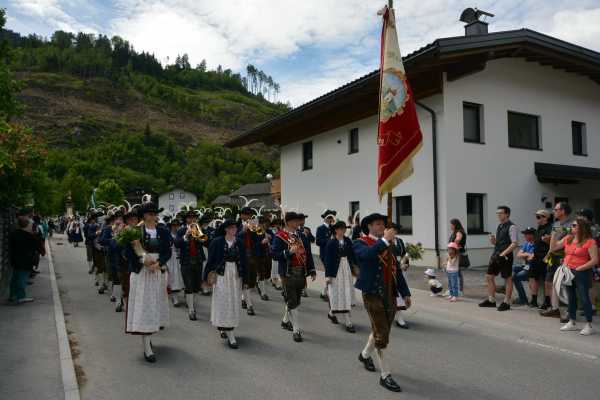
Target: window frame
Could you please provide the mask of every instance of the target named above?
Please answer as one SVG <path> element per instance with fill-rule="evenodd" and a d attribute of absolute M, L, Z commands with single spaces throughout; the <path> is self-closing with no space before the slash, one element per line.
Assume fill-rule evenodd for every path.
<path fill-rule="evenodd" d="M 314 167 L 314 160 L 313 141 L 311 140 L 312 141 L 307 141 L 302 143 L 302 171 L 308 171 L 313 169 Z M 311 159 L 307 158 L 307 149 L 310 148 L 310 158 Z M 309 163 L 309 159 L 310 161 L 310 166 Z"/>
<path fill-rule="evenodd" d="M 176 193 L 172 192 L 170 193 L 169 194 L 169 200 L 174 200 L 175 198 L 175 194 Z"/>
<path fill-rule="evenodd" d="M 400 212 L 401 208 L 400 206 L 402 199 L 409 199 L 410 203 L 410 216 L 411 224 L 410 229 L 403 225 L 400 229 L 398 233 L 404 235 L 414 235 L 413 212 L 413 208 L 412 195 L 403 195 L 401 196 L 395 196 L 393 199 L 394 202 L 393 207 L 393 219 L 396 224 L 401 225 L 400 220 L 400 216 L 401 216 Z M 401 214 L 404 216 L 409 216 L 407 215 Z"/>
<path fill-rule="evenodd" d="M 541 135 L 541 117 L 538 115 L 521 112 L 509 110 L 507 112 L 507 122 L 508 144 L 509 148 L 528 150 L 539 151 L 543 150 L 542 146 Z M 511 114 L 535 118 L 536 122 L 537 147 L 518 146 L 511 144 L 510 118 L 510 117 Z"/>
<path fill-rule="evenodd" d="M 466 193 L 466 213 L 467 217 L 466 220 L 466 224 L 467 234 L 472 235 L 483 235 L 487 234 L 485 227 L 486 203 L 486 194 L 482 193 Z M 476 198 L 481 199 L 481 211 L 479 215 L 479 223 L 482 229 L 472 228 L 469 225 L 469 215 L 471 215 L 469 212 L 469 202 L 470 198 Z"/>
<path fill-rule="evenodd" d="M 581 156 L 588 157 L 587 140 L 587 132 L 586 127 L 587 129 L 586 123 L 572 120 L 571 123 L 571 127 L 572 149 L 573 155 L 577 156 Z M 581 150 L 580 154 L 576 152 L 575 143 L 575 131 L 574 129 L 577 124 L 581 127 L 579 140 L 582 142 L 580 144 Z"/>
<path fill-rule="evenodd" d="M 483 119 L 483 105 L 478 103 L 463 101 L 463 140 L 465 143 L 480 144 L 485 144 L 483 126 L 484 128 Z M 477 112 L 477 127 L 478 139 L 476 140 L 467 138 L 465 132 L 465 128 L 466 126 L 464 116 L 465 107 L 476 108 Z"/>
<path fill-rule="evenodd" d="M 348 154 L 350 155 L 359 153 L 360 149 L 359 130 L 358 128 L 353 128 L 349 130 L 348 135 Z M 353 143 L 355 143 L 355 147 L 353 147 Z"/>

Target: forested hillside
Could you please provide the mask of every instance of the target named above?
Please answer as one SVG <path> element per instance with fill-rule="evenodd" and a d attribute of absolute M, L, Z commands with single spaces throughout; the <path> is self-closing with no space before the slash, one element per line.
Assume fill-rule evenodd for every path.
<path fill-rule="evenodd" d="M 267 74 L 250 65 L 246 77 L 220 66 L 208 71 L 205 60 L 192 68 L 185 51 L 171 64 L 162 65 L 152 54 L 136 51 L 126 40 L 116 37 L 57 31 L 48 40 L 35 35 L 24 36 L 2 29 L 0 24 L 0 38 L 5 54 L 0 61 L 10 76 L 9 81 L 14 83 L 14 100 L 18 107 L 6 119 L 11 125 L 23 127 L 42 148 L 39 171 L 35 173 L 36 184 L 30 195 L 46 213 L 61 211 L 67 191 L 71 192 L 77 208 L 83 211 L 93 188 L 108 179 L 115 181 L 123 192 L 140 187 L 160 193 L 176 185 L 199 195 L 200 201 L 206 204 L 219 194 L 227 193 L 245 183 L 261 181 L 267 172 L 276 174 L 278 169 L 277 153 L 263 149 L 231 150 L 221 147 L 223 142 L 242 131 L 284 112 L 290 107 L 276 101 L 280 86 Z"/>

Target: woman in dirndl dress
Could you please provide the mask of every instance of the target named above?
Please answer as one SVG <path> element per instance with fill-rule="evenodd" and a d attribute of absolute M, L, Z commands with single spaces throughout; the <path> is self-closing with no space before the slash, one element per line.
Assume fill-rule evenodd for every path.
<path fill-rule="evenodd" d="M 351 239 L 344 235 L 347 229 L 346 222 L 339 221 L 332 226 L 333 237 L 326 243 L 324 260 L 327 291 L 330 307 L 328 317 L 333 324 L 338 324 L 338 319 L 336 314 L 342 314 L 345 319 L 346 330 L 351 333 L 355 333 L 356 331 L 351 320 L 351 311 L 354 287 L 353 282 L 353 273 L 356 267 L 356 258 L 354 253 Z"/>
<path fill-rule="evenodd" d="M 226 220 L 219 228 L 215 237 L 210 244 L 208 252 L 208 258 L 203 278 L 213 289 L 211 308 L 211 324 L 220 331 L 221 338 L 227 339 L 230 348 L 237 349 L 238 345 L 232 330 L 238 327 L 241 311 L 241 292 L 246 280 L 247 270 L 245 248 L 242 241 L 236 237 L 237 229 L 236 221 Z"/>
<path fill-rule="evenodd" d="M 167 292 L 167 282 L 166 265 L 171 256 L 170 232 L 164 227 L 157 225 L 158 208 L 152 203 L 148 202 L 141 205 L 140 214 L 143 219 L 141 241 L 128 244 L 127 249 L 128 257 L 131 261 L 131 267 L 130 284 L 126 317 L 126 333 L 142 335 L 145 360 L 152 363 L 157 362 L 149 336 L 167 326 L 169 322 L 169 306 Z"/>
<path fill-rule="evenodd" d="M 171 233 L 171 249 L 172 255 L 167 263 L 168 277 L 167 283 L 170 296 L 174 307 L 178 307 L 182 304 L 179 300 L 179 293 L 184 287 L 184 283 L 181 271 L 179 252 L 179 249 L 176 248 L 175 243 L 177 232 L 181 225 L 178 219 L 174 219 L 168 223 Z"/>

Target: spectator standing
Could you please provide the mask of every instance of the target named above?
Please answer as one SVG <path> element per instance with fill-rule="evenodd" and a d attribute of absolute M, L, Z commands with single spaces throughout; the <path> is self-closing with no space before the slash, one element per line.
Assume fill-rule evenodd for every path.
<path fill-rule="evenodd" d="M 534 256 L 530 263 L 529 276 L 530 286 L 532 297 L 530 307 L 538 307 L 538 303 L 537 299 L 540 286 L 545 280 L 547 265 L 544 260 L 549 250 L 549 245 L 552 232 L 552 214 L 547 210 L 541 209 L 536 212 L 536 219 L 538 226 L 536 230 L 534 242 Z M 550 292 L 545 291 L 545 300 L 539 308 L 545 310 L 551 306 L 550 296 Z"/>
<path fill-rule="evenodd" d="M 577 212 L 577 216 L 580 216 L 586 219 L 586 220 L 591 226 L 591 231 L 592 237 L 600 248 L 600 227 L 594 223 L 594 212 L 590 209 L 583 209 Z M 599 265 L 597 265 L 592 268 L 592 284 L 591 282 L 589 293 L 592 305 L 592 311 L 593 315 L 596 315 L 596 297 L 595 292 L 593 286 L 596 281 L 600 280 L 600 272 L 598 269 Z"/>
<path fill-rule="evenodd" d="M 19 304 L 33 301 L 34 299 L 26 296 L 26 289 L 29 276 L 33 269 L 34 258 L 35 254 L 38 249 L 38 243 L 31 230 L 32 226 L 29 216 L 29 210 L 23 209 L 18 212 L 17 229 L 12 232 L 9 237 L 9 253 L 11 266 L 13 270 L 10 285 L 9 301 Z"/>
<path fill-rule="evenodd" d="M 450 226 L 451 234 L 449 239 L 449 243 L 456 243 L 460 249 L 458 249 L 459 255 L 459 269 L 458 273 L 459 279 L 459 292 L 463 293 L 464 289 L 464 282 L 463 269 L 468 268 L 470 264 L 469 258 L 466 249 L 467 238 L 467 234 L 460 220 L 458 219 L 450 219 Z"/>
<path fill-rule="evenodd" d="M 454 242 L 452 242 L 447 245 L 448 251 L 448 257 L 445 268 L 447 273 L 448 281 L 448 286 L 450 294 L 448 298 L 450 302 L 456 302 L 459 295 L 459 245 Z"/>
<path fill-rule="evenodd" d="M 510 219 L 510 208 L 506 206 L 499 206 L 496 213 L 500 223 L 498 226 L 496 235 L 490 235 L 490 242 L 494 247 L 494 251 L 491 257 L 486 275 L 486 279 L 488 294 L 488 298 L 479 304 L 480 307 L 496 307 L 496 301 L 495 297 L 496 289 L 495 278 L 499 273 L 505 280 L 505 286 L 506 288 L 504 300 L 497 309 L 499 311 L 506 311 L 510 309 L 513 284 L 512 279 L 513 252 L 518 244 L 518 233 L 516 225 Z"/>
<path fill-rule="evenodd" d="M 517 254 L 518 264 L 513 266 L 513 283 L 519 297 L 517 302 L 512 303 L 516 305 L 527 305 L 529 304 L 525 290 L 522 283 L 529 280 L 529 273 L 534 255 L 535 248 L 534 243 L 536 228 L 529 227 L 521 232 L 524 236 L 524 242 Z"/>
<path fill-rule="evenodd" d="M 558 251 L 558 253 L 550 251 L 547 257 L 552 261 L 548 267 L 545 282 L 545 293 L 551 293 L 551 306 L 546 310 L 541 312 L 541 316 L 549 317 L 560 318 L 559 301 L 553 290 L 553 281 L 556 271 L 563 262 L 564 255 Z M 568 203 L 564 202 L 560 202 L 555 205 L 554 212 L 555 222 L 553 226 L 550 242 L 550 248 L 553 248 L 555 244 L 563 239 L 570 231 L 573 220 L 571 216 L 572 209 Z"/>
<path fill-rule="evenodd" d="M 590 335 L 593 333 L 592 324 L 592 307 L 589 295 L 589 291 L 592 281 L 592 268 L 598 264 L 598 247 L 592 236 L 591 226 L 584 217 L 579 217 L 571 224 L 571 232 L 559 241 L 551 244 L 550 248 L 552 252 L 559 249 L 564 249 L 564 265 L 570 269 L 574 276 L 571 285 L 567 286 L 568 300 L 568 309 L 569 321 L 561 327 L 561 331 L 571 331 L 578 330 L 576 325 L 577 297 L 578 293 L 583 306 L 587 323 L 580 332 L 581 335 Z"/>

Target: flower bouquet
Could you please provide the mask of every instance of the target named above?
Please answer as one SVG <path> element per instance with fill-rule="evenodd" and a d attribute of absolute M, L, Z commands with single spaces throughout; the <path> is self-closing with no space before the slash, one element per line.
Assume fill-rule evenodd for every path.
<path fill-rule="evenodd" d="M 406 251 L 407 255 L 410 260 L 421 260 L 423 255 L 424 251 L 423 247 L 421 243 L 414 244 L 410 243 L 407 243 L 406 247 Z"/>
<path fill-rule="evenodd" d="M 145 252 L 141 245 L 142 231 L 140 227 L 129 226 L 124 228 L 116 235 L 115 240 L 120 246 L 124 247 L 131 244 L 132 248 L 137 256 L 141 258 L 145 255 Z"/>

